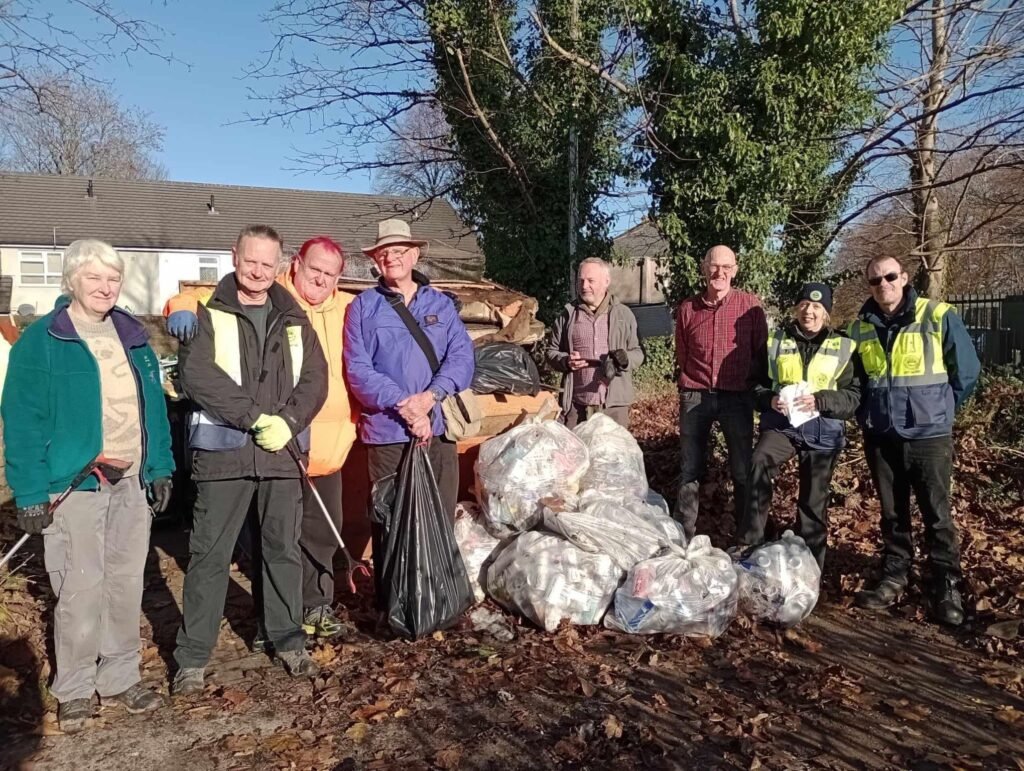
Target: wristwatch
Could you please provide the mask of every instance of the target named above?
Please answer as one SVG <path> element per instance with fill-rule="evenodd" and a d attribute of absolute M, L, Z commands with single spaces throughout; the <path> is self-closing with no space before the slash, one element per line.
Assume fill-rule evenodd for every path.
<path fill-rule="evenodd" d="M 437 386 L 431 386 L 428 390 L 434 397 L 435 403 L 439 404 L 443 401 L 446 396 L 445 391 L 441 388 Z"/>

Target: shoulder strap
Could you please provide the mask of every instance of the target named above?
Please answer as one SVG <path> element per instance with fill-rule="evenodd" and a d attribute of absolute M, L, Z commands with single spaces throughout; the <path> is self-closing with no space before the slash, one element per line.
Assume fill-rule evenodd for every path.
<path fill-rule="evenodd" d="M 426 335 L 411 313 L 408 307 L 399 297 L 389 297 L 387 301 L 406 325 L 414 339 L 421 348 L 426 357 L 432 373 L 436 374 L 440 367 L 440 363 L 433 347 Z"/>

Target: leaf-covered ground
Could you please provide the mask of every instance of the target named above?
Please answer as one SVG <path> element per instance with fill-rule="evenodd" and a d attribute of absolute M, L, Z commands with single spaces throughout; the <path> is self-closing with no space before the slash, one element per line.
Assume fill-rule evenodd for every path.
<path fill-rule="evenodd" d="M 564 628 L 550 635 L 513 621 L 516 638 L 506 643 L 468 628 L 412 643 L 379 637 L 366 582 L 357 596 L 340 596 L 341 610 L 359 631 L 350 640 L 313 649 L 324 670 L 315 680 L 293 680 L 264 656 L 247 651 L 254 628 L 247 579 L 233 572 L 227 614 L 205 693 L 149 715 L 130 716 L 115 707 L 98 710 L 89 731 L 73 737 L 59 735 L 47 691 L 51 601 L 37 557 L 0 582 L 0 767 L 51 769 L 222 769 L 565 768 L 906 769 L 961 768 L 1024 769 L 1024 531 L 1024 437 L 1020 436 L 1024 389 L 1016 380 L 992 383 L 961 423 L 955 484 L 956 512 L 962 535 L 971 616 L 964 628 L 951 633 L 926 622 L 915 590 L 893 612 L 871 615 L 850 607 L 851 593 L 875 568 L 878 537 L 877 508 L 856 438 L 836 474 L 832 537 L 821 600 L 814 614 L 796 630 L 785 633 L 738 618 L 718 640 L 629 636 L 595 628 Z M 172 528 L 155 531 L 143 607 L 144 679 L 164 689 L 179 613 L 186 539 Z M 676 403 L 670 398 L 638 404 L 634 416 L 654 487 L 672 498 L 677 464 Z M 731 538 L 728 483 L 719 457 L 704 488 L 701 528 L 723 547 Z M 779 483 L 776 510 L 783 526 L 791 515 L 796 469 L 787 469 Z M 10 543 L 13 530 L 4 525 L 3 542 Z"/>

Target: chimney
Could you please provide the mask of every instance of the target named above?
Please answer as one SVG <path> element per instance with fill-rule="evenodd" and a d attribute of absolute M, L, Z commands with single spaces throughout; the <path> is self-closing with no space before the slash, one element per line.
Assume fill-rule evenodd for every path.
<path fill-rule="evenodd" d="M 207 204 L 209 214 L 213 215 L 218 213 L 215 207 L 215 196 L 211 192 L 209 200 Z"/>
<path fill-rule="evenodd" d="M 94 183 L 91 178 L 88 182 L 87 189 L 86 193 L 88 198 L 95 198 Z"/>

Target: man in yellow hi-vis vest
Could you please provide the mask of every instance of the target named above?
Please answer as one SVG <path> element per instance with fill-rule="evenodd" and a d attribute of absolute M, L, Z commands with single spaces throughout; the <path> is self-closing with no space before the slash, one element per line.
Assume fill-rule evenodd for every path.
<path fill-rule="evenodd" d="M 235 271 L 221 280 L 206 305 L 198 308 L 198 331 L 193 339 L 179 348 L 179 375 L 183 391 L 198 407 L 189 435 L 197 491 L 183 596 L 183 619 L 174 656 L 179 667 L 172 686 L 173 694 L 201 693 L 205 667 L 216 642 L 224 606 L 232 550 L 251 505 L 259 523 L 262 559 L 263 616 L 268 640 L 292 676 L 316 674 L 317 667 L 304 650 L 306 635 L 302 627 L 301 566 L 298 540 L 302 503 L 300 470 L 290 452 L 308 453 L 308 427 L 324 402 L 327 391 L 327 367 L 322 348 L 305 312 L 275 279 L 282 257 L 281 237 L 270 227 L 255 224 L 242 230 L 232 251 Z"/>
<path fill-rule="evenodd" d="M 894 604 L 906 588 L 913 555 L 910 496 L 913 492 L 924 522 L 930 572 L 930 613 L 938 621 L 955 627 L 964 621 L 962 601 L 957 585 L 961 575 L 958 531 L 951 517 L 952 434 L 955 411 L 973 391 L 980 373 L 980 362 L 962 320 L 948 304 L 917 296 L 899 260 L 891 257 L 875 257 L 868 262 L 865 275 L 872 294 L 848 329 L 857 346 L 854 362 L 862 387 L 862 400 L 857 416 L 864 433 L 866 457 L 880 498 L 883 551 L 883 577 L 872 588 L 856 593 L 857 606 L 878 611 Z"/>

